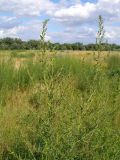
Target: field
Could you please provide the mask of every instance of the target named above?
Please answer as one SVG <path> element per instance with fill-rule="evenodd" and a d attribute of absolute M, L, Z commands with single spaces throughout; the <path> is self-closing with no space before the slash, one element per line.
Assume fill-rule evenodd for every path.
<path fill-rule="evenodd" d="M 62 51 L 56 54 L 48 53 L 42 57 L 40 51 L 30 50 L 32 51 L 0 51 L 0 129 L 0 159 L 3 160 L 120 160 L 120 56 L 118 52 L 102 52 L 97 60 L 97 52 L 88 51 L 80 52 Z"/>

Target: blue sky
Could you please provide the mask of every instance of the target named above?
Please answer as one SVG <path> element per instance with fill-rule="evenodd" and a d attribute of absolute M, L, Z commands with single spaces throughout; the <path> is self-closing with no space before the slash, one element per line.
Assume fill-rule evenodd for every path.
<path fill-rule="evenodd" d="M 120 0 L 87 0 L 40 0 L 11 0 L 7 1 L 3 0 L 0 0 L 0 38 L 11 37 L 20 38 L 24 40 L 35 39 L 39 39 L 40 30 L 41 30 L 42 21 L 47 18 L 51 19 L 50 20 L 48 26 L 48 30 L 46 40 L 50 40 L 54 42 L 59 42 L 63 43 L 68 42 L 70 43 L 75 42 L 91 43 L 95 42 L 96 35 L 98 24 L 98 16 L 101 15 L 103 16 L 104 20 L 106 34 L 105 36 L 108 41 L 112 43 L 120 43 Z"/>

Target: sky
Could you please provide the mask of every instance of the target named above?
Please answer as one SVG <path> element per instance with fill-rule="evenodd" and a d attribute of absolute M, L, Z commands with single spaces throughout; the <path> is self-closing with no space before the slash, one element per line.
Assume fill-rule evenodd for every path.
<path fill-rule="evenodd" d="M 98 16 L 101 14 L 104 20 L 105 32 L 105 37 L 108 42 L 112 43 L 116 43 L 120 44 L 120 0 L 8 0 L 10 1 L 4 0 L 0 0 L 0 38 L 9 37 L 17 38 L 21 38 L 22 40 L 39 39 L 42 23 L 45 19 L 49 19 L 47 35 L 46 36 L 46 40 L 49 40 L 53 42 L 68 43 L 78 42 L 87 43 L 94 43 L 96 38 L 96 34 L 98 29 Z"/>

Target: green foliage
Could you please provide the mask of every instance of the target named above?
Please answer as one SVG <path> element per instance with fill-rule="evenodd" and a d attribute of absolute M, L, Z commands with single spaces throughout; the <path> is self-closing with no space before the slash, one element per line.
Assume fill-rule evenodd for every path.
<path fill-rule="evenodd" d="M 0 50 L 39 50 L 42 46 L 42 45 L 39 40 L 30 40 L 26 42 L 27 41 L 23 41 L 19 39 L 17 39 L 9 38 L 9 40 L 8 42 L 8 38 L 3 38 L 5 39 L 0 39 Z M 76 43 L 66 43 L 62 44 L 58 43 L 51 43 L 50 47 L 49 44 L 49 42 L 45 42 L 46 46 L 48 46 L 49 50 L 51 47 L 51 49 L 56 48 L 56 50 L 81 50 L 79 51 L 84 50 L 90 50 L 88 51 L 98 50 L 98 47 L 96 47 L 96 44 L 92 43 L 94 44 L 88 44 L 78 43 L 80 42 Z M 107 51 L 109 47 L 110 49 L 111 47 L 111 50 L 115 51 L 120 50 L 120 45 L 114 44 L 109 44 L 103 41 L 101 50 L 103 50 Z"/>
<path fill-rule="evenodd" d="M 77 80 L 77 84 L 76 84 L 79 89 L 84 90 L 89 88 L 94 82 L 97 70 L 94 66 L 95 65 L 93 65 L 89 63 L 83 63 L 83 61 L 79 59 L 67 56 L 63 56 L 65 57 L 58 58 L 57 57 L 55 61 L 54 72 L 57 73 L 58 73 L 58 71 L 61 67 L 61 72 L 63 75 L 67 75 L 71 74 L 75 76 Z"/>
<path fill-rule="evenodd" d="M 0 79 L 1 88 L 0 95 L 4 95 L 5 107 L 0 110 L 1 117 L 0 120 L 0 125 L 4 125 L 0 130 L 2 137 L 0 137 L 0 142 L 1 151 L 0 149 L 1 159 L 7 159 L 11 160 L 15 159 L 25 160 L 23 159 L 35 160 L 46 159 L 50 160 L 59 159 L 85 159 L 92 160 L 107 159 L 105 160 L 114 159 L 119 159 L 120 155 L 119 149 L 120 145 L 120 140 L 119 135 L 120 131 L 119 124 L 120 121 L 119 116 L 119 101 L 120 95 L 119 90 L 120 82 L 118 78 L 109 78 L 108 73 L 107 75 L 108 68 L 99 70 L 100 72 L 89 62 L 84 62 L 76 58 L 65 56 L 67 57 L 56 57 L 53 66 L 48 69 L 48 64 L 47 67 L 47 72 L 44 73 L 39 62 L 34 63 L 31 61 L 24 63 L 17 71 L 11 61 L 2 63 L 0 71 L 2 79 Z M 17 98 L 14 99 L 14 94 L 17 88 L 21 89 L 20 94 L 18 91 L 18 99 L 20 98 L 22 103 L 17 103 Z M 117 65 L 112 62 L 113 60 L 108 59 L 107 62 L 112 68 L 116 69 Z M 14 106 L 11 112 L 11 108 L 14 103 Z M 22 98 L 25 91 L 27 93 Z M 5 95 L 6 92 L 10 94 Z"/>
<path fill-rule="evenodd" d="M 14 99 L 15 108 L 10 111 L 11 107 L 8 107 L 7 102 L 4 111 L 2 108 L 1 113 L 0 124 L 4 122 L 4 126 L 0 129 L 0 133 L 2 134 L 1 144 L 1 159 L 19 159 L 23 160 L 25 159 L 34 160 L 47 159 L 51 160 L 58 159 L 85 159 L 92 160 L 107 159 L 105 160 L 114 159 L 119 159 L 120 155 L 119 149 L 120 145 L 120 140 L 119 135 L 120 131 L 119 124 L 119 106 L 120 108 L 119 101 L 120 95 L 118 86 L 120 86 L 120 81 L 117 79 L 112 79 L 108 77 L 107 72 L 108 69 L 103 69 L 99 72 L 95 69 L 91 63 L 85 62 L 75 58 L 65 57 L 57 57 L 54 62 L 53 68 L 48 73 L 49 76 L 43 77 L 43 79 L 39 77 L 42 72 L 40 72 L 38 64 L 30 62 L 25 64 L 17 71 L 14 69 L 12 73 L 18 78 L 12 80 L 22 88 L 22 94 L 25 90 L 28 92 L 22 101 L 22 106 L 18 107 Z M 10 81 L 6 81 L 4 85 L 12 89 Z M 7 73 L 8 69 L 3 70 Z M 27 100 L 27 106 L 24 104 Z M 9 119 L 9 124 L 7 123 L 7 119 Z M 109 67 L 109 59 L 107 62 Z M 8 65 L 8 63 L 4 63 L 4 65 Z M 11 76 L 6 75 L 6 78 Z M 15 92 L 12 88 L 13 94 Z M 53 73 L 51 78 L 51 72 Z"/>

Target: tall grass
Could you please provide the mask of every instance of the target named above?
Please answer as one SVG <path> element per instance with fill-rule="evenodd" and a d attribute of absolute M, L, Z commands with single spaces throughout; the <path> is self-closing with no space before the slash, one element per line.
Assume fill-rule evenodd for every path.
<path fill-rule="evenodd" d="M 43 69 L 41 69 L 40 63 L 27 62 L 17 70 L 7 62 L 3 62 L 1 65 L 1 69 L 2 79 L 0 79 L 1 88 L 0 92 L 1 96 L 5 91 L 10 94 L 4 96 L 5 103 L 4 104 L 5 107 L 0 109 L 1 118 L 0 119 L 0 125 L 3 126 L 0 130 L 1 135 L 0 138 L 0 148 L 1 159 L 7 159 L 11 160 L 18 159 L 33 160 L 48 159 L 52 160 L 53 159 L 85 159 L 92 160 L 103 159 L 107 160 L 112 159 L 119 159 L 120 155 L 119 149 L 120 145 L 120 140 L 119 135 L 120 131 L 119 127 L 120 117 L 119 103 L 120 95 L 119 88 L 120 84 L 119 77 L 109 77 L 108 73 L 109 71 L 109 66 L 112 60 L 107 60 L 108 68 L 102 68 L 99 72 L 91 62 L 84 62 L 79 59 L 67 57 L 59 58 L 57 57 L 54 61 L 54 66 L 50 67 L 46 75 L 46 82 L 42 73 Z M 17 95 L 15 95 L 17 91 Z"/>
<path fill-rule="evenodd" d="M 114 77 L 115 76 L 120 76 L 120 59 L 119 55 L 113 55 L 111 56 L 107 59 L 108 63 L 108 65 L 109 75 Z"/>

